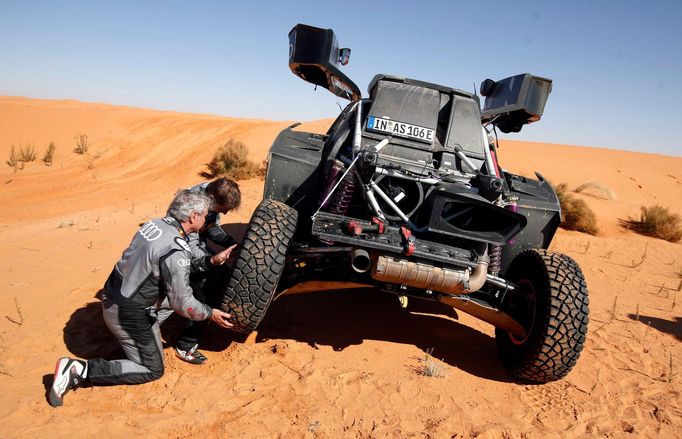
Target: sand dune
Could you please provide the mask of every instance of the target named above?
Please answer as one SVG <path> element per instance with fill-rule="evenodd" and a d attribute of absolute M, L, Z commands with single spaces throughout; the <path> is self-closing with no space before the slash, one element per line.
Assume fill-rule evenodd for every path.
<path fill-rule="evenodd" d="M 537 169 L 553 183 L 565 182 L 572 188 L 595 179 L 615 192 L 614 200 L 579 194 L 597 213 L 602 232 L 596 237 L 560 230 L 551 248 L 574 256 L 585 272 L 590 292 L 591 320 L 586 347 L 574 371 L 565 380 L 540 386 L 513 383 L 498 362 L 492 327 L 446 307 L 412 301 L 406 313 L 394 297 L 367 290 L 296 295 L 275 301 L 260 331 L 244 339 L 212 326 L 203 349 L 211 361 L 201 368 L 180 362 L 166 349 L 167 372 L 161 380 L 141 386 L 83 388 L 67 396 L 64 407 L 53 409 L 45 401 L 45 383 L 49 382 L 58 356 L 117 356 L 122 354 L 101 320 L 97 292 L 141 221 L 162 215 L 175 190 L 200 181 L 198 174 L 219 145 L 231 137 L 246 143 L 253 161 L 262 162 L 276 133 L 291 123 L 166 112 L 79 102 L 0 97 L 0 201 L 5 213 L 0 229 L 3 234 L 0 279 L 0 385 L 0 437 L 91 437 L 99 435 L 116 438 L 142 434 L 149 437 L 574 437 L 682 437 L 682 344 L 682 246 L 633 234 L 618 227 L 618 219 L 637 215 L 641 205 L 662 204 L 682 214 L 682 158 L 584 147 L 507 141 L 500 146 L 501 163 L 509 170 L 531 176 Z M 58 145 L 52 167 L 37 161 L 16 172 L 4 163 L 12 145 L 35 144 L 40 158 L 51 140 Z M 244 207 L 224 220 L 240 231 L 261 198 L 263 182 L 257 179 L 242 182 Z M 416 372 L 430 348 L 444 377 L 426 377 Z M 75 136 L 86 133 L 91 144 L 87 155 L 74 154 Z M 310 122 L 306 128 L 324 132 L 330 120 Z M 172 337 L 178 326 L 171 323 L 164 336 Z"/>

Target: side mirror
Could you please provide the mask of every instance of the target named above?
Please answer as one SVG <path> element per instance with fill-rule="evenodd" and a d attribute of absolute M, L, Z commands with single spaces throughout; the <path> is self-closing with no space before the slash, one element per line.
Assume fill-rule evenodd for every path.
<path fill-rule="evenodd" d="M 342 65 L 344 66 L 348 64 L 351 52 L 351 48 L 342 48 L 340 49 L 339 50 L 339 58 L 338 62 Z"/>

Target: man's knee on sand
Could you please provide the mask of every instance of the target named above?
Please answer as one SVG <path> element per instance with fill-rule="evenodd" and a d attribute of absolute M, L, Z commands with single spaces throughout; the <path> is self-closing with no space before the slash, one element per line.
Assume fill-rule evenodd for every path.
<path fill-rule="evenodd" d="M 158 380 L 165 374 L 165 366 L 162 364 L 157 366 L 148 367 L 148 372 L 124 375 L 115 381 L 109 383 L 102 381 L 96 381 L 91 379 L 92 384 L 142 384 Z"/>
<path fill-rule="evenodd" d="M 161 364 L 156 364 L 149 367 L 150 372 L 147 374 L 148 378 L 148 382 L 154 381 L 159 379 L 164 375 L 165 369 L 163 362 L 159 363 Z"/>

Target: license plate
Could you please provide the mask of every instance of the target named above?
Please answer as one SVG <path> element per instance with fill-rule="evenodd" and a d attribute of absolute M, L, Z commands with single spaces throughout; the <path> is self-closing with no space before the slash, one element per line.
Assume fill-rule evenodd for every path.
<path fill-rule="evenodd" d="M 434 130 L 402 122 L 394 121 L 389 119 L 370 116 L 369 115 L 367 123 L 367 129 L 387 133 L 392 135 L 416 140 L 429 143 L 433 142 L 435 132 Z"/>

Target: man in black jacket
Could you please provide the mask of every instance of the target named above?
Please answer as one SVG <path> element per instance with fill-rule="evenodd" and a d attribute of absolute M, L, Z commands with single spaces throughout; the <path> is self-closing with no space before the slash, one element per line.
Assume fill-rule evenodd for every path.
<path fill-rule="evenodd" d="M 241 195 L 238 184 L 233 180 L 226 178 L 219 178 L 213 181 L 201 183 L 188 189 L 194 192 L 204 194 L 212 200 L 212 206 L 207 214 L 205 226 L 197 232 L 188 235 L 189 243 L 192 255 L 190 283 L 197 299 L 212 306 L 218 306 L 218 291 L 224 285 L 229 273 L 228 268 L 223 265 L 227 258 L 219 258 L 208 245 L 209 241 L 218 246 L 229 249 L 234 249 L 237 241 L 223 230 L 220 226 L 220 216 L 240 207 Z M 189 320 L 173 347 L 177 357 L 192 364 L 203 364 L 208 358 L 198 350 L 199 341 L 207 323 Z"/>
<path fill-rule="evenodd" d="M 140 228 L 107 279 L 102 292 L 103 316 L 106 324 L 119 341 L 128 359 L 110 361 L 102 359 L 81 360 L 64 357 L 57 361 L 53 384 L 49 393 L 49 403 L 55 407 L 63 404 L 63 397 L 69 390 L 88 382 L 92 384 L 140 384 L 158 379 L 165 373 L 159 325 L 174 312 L 196 321 L 212 321 L 224 328 L 231 328 L 230 315 L 221 310 L 212 308 L 194 297 L 189 282 L 191 256 L 188 235 L 199 231 L 204 226 L 211 200 L 203 194 L 186 190 L 177 193 L 170 206 L 165 218 L 151 220 Z M 217 263 L 228 258 L 231 248 L 211 257 L 211 262 Z"/>
<path fill-rule="evenodd" d="M 204 228 L 197 234 L 198 239 L 205 245 L 207 241 L 211 241 L 216 244 L 222 247 L 227 248 L 238 242 L 220 227 L 220 216 L 238 208 L 241 202 L 241 193 L 238 185 L 235 181 L 223 177 L 210 182 L 206 182 L 193 186 L 189 190 L 207 195 L 213 202 L 212 206 L 209 210 Z"/>

